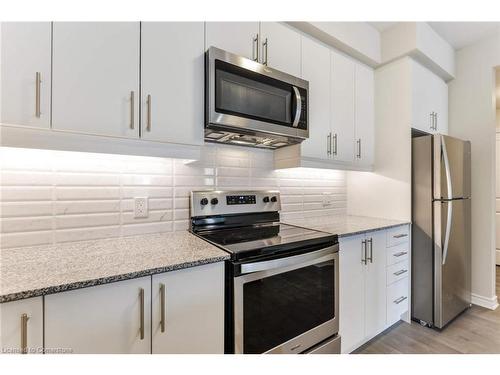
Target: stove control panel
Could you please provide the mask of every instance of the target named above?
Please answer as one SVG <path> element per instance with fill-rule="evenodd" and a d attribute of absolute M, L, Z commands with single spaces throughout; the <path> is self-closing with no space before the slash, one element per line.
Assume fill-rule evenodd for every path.
<path fill-rule="evenodd" d="M 190 210 L 191 217 L 230 214 L 238 214 L 260 212 L 278 211 L 281 209 L 280 198 L 280 193 L 276 191 L 191 191 Z"/>

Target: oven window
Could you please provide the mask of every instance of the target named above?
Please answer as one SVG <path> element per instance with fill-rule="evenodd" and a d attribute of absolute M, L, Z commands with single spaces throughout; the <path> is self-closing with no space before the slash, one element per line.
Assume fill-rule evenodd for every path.
<path fill-rule="evenodd" d="M 335 317 L 334 307 L 335 303 L 334 298 L 334 260 L 324 262 L 250 282 L 243 285 L 243 317 L 244 324 L 243 337 L 244 353 L 263 353 Z"/>
<path fill-rule="evenodd" d="M 285 83 L 251 71 L 223 62 L 216 60 L 215 83 L 215 111 L 221 113 L 233 115 L 241 117 L 275 123 L 280 125 L 291 126 L 293 122 L 292 114 L 295 109 L 295 100 L 292 90 L 292 86 Z"/>

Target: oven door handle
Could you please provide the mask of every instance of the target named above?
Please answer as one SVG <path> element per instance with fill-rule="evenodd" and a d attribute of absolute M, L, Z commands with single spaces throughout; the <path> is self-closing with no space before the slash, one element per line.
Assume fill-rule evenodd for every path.
<path fill-rule="evenodd" d="M 330 260 L 334 258 L 334 254 L 339 245 L 335 245 L 330 247 L 313 252 L 287 257 L 265 261 L 242 264 L 240 275 L 242 275 L 262 271 L 267 271 L 307 263 L 314 261 L 317 263 Z"/>
<path fill-rule="evenodd" d="M 297 128 L 298 126 L 301 115 L 302 109 L 302 99 L 299 91 L 297 87 L 293 86 L 292 86 L 295 96 L 296 102 L 296 106 L 295 117 L 293 122 L 292 127 Z"/>

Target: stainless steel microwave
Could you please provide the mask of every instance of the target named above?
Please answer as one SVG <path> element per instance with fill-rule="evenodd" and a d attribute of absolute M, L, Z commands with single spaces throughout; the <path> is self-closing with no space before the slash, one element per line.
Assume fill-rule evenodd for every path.
<path fill-rule="evenodd" d="M 211 46 L 206 53 L 205 76 L 205 141 L 274 149 L 299 143 L 308 138 L 309 133 L 308 124 L 308 93 L 309 85 L 307 81 L 287 74 L 246 58 L 238 56 Z"/>

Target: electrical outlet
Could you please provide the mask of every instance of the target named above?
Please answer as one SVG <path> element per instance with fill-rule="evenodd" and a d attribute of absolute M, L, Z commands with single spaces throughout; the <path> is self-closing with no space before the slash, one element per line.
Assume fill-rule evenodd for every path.
<path fill-rule="evenodd" d="M 323 207 L 327 207 L 332 205 L 333 200 L 332 193 L 327 192 L 323 192 Z"/>
<path fill-rule="evenodd" d="M 146 197 L 137 197 L 135 198 L 134 199 L 134 217 L 137 218 L 144 218 L 149 216 L 148 209 L 148 198 Z"/>

